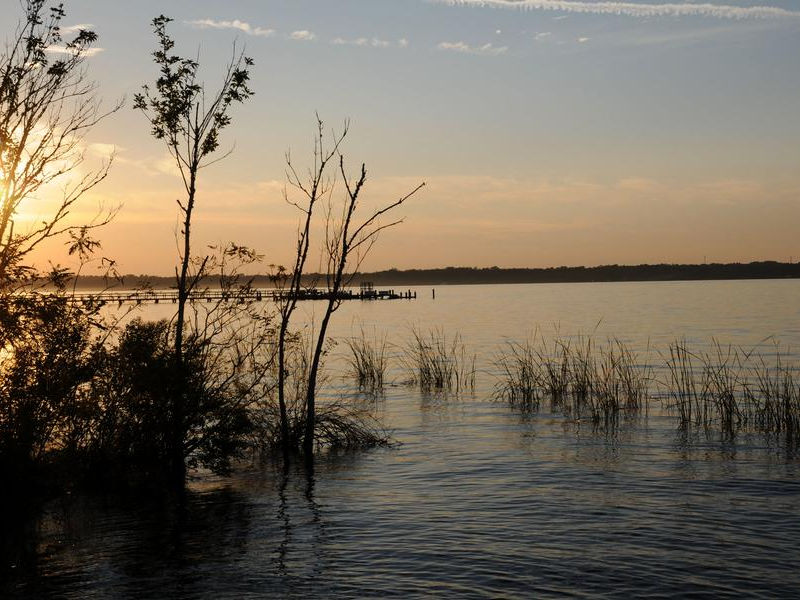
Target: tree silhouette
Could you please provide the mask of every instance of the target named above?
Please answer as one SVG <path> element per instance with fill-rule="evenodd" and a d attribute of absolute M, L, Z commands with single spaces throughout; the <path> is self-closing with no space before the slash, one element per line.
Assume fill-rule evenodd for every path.
<path fill-rule="evenodd" d="M 88 253 L 99 245 L 91 238 L 90 230 L 109 221 L 113 213 L 100 214 L 91 224 L 70 225 L 66 219 L 78 200 L 107 176 L 111 161 L 107 160 L 98 168 L 83 174 L 85 137 L 90 130 L 119 106 L 103 111 L 96 95 L 96 85 L 88 79 L 86 63 L 99 36 L 92 31 L 81 29 L 70 41 L 63 38 L 60 25 L 66 13 L 60 4 L 48 8 L 48 0 L 25 0 L 23 18 L 0 56 L 0 316 L 7 332 L 12 331 L 13 309 L 9 300 L 10 293 L 36 275 L 34 268 L 25 262 L 28 255 L 46 239 L 65 234 L 71 234 L 71 253 Z M 39 192 L 52 189 L 55 182 L 63 183 L 60 200 L 52 210 L 38 209 L 45 217 L 24 229 L 17 224 L 21 204 L 40 202 Z"/>
<path fill-rule="evenodd" d="M 200 170 L 226 157 L 230 152 L 217 155 L 221 132 L 231 123 L 230 110 L 234 104 L 242 103 L 253 94 L 248 85 L 250 68 L 254 61 L 234 48 L 234 55 L 223 74 L 221 86 L 212 94 L 207 94 L 205 86 L 197 77 L 199 62 L 173 53 L 175 43 L 166 30 L 172 19 L 162 15 L 151 21 L 158 41 L 158 49 L 152 54 L 160 73 L 153 86 L 146 85 L 134 98 L 134 107 L 142 111 L 152 125 L 151 133 L 156 139 L 164 141 L 178 169 L 185 192 L 184 198 L 176 200 L 181 220 L 179 264 L 176 268 L 177 294 L 177 312 L 174 325 L 174 352 L 178 373 L 182 371 L 187 302 L 193 290 L 205 275 L 209 260 L 208 255 L 193 261 L 191 229 L 198 191 L 198 177 Z M 181 478 L 184 471 L 184 444 L 187 428 L 183 397 L 176 395 L 171 412 L 174 424 L 173 449 L 174 466 Z"/>

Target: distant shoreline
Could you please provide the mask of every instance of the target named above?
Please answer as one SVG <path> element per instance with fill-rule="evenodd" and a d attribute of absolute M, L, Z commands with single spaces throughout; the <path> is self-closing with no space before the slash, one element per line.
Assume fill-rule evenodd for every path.
<path fill-rule="evenodd" d="M 747 263 L 606 265 L 589 267 L 510 268 L 491 267 L 487 268 L 451 267 L 432 269 L 388 270 L 357 274 L 353 280 L 354 286 L 364 282 L 372 282 L 376 287 L 489 284 L 621 282 L 731 280 L 800 278 L 800 263 L 784 263 L 773 260 Z M 174 277 L 130 274 L 123 276 L 123 283 L 111 281 L 116 287 L 133 288 L 150 287 L 154 289 L 168 289 L 174 286 Z M 102 277 L 82 275 L 76 284 L 79 289 L 96 288 L 106 285 Z M 273 287 L 268 275 L 253 275 L 253 285 L 257 287 Z M 305 277 L 306 285 L 313 286 L 315 281 L 324 282 L 324 278 L 313 274 Z M 215 285 L 215 278 L 209 277 L 206 285 Z"/>

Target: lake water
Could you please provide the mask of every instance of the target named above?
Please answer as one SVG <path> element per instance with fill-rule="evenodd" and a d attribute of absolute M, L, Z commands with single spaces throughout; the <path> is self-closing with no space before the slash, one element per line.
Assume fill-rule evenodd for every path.
<path fill-rule="evenodd" d="M 800 280 L 479 286 L 438 286 L 433 300 L 430 288 L 419 288 L 417 301 L 346 302 L 336 317 L 333 334 L 341 338 L 362 327 L 402 345 L 412 326 L 460 334 L 478 360 L 476 390 L 458 395 L 426 394 L 404 384 L 402 370 L 393 366 L 385 396 L 374 401 L 374 410 L 400 444 L 394 448 L 321 457 L 311 478 L 298 465 L 284 472 L 274 464 L 243 466 L 232 478 L 197 477 L 183 501 L 87 496 L 56 500 L 33 523 L 21 524 L 2 569 L 0 596 L 49 598 L 470 597 L 798 597 L 800 590 L 800 460 L 795 453 L 758 435 L 743 435 L 730 442 L 715 435 L 685 435 L 655 399 L 647 415 L 622 422 L 619 428 L 600 429 L 550 413 L 529 414 L 492 400 L 494 355 L 507 340 L 521 341 L 535 332 L 619 337 L 658 369 L 659 355 L 677 337 L 700 349 L 713 339 L 771 353 L 777 340 L 788 352 L 800 347 Z M 331 362 L 333 393 L 350 393 L 349 383 L 339 378 L 337 357 Z M 170 306 L 145 308 L 145 316 L 168 315 Z"/>

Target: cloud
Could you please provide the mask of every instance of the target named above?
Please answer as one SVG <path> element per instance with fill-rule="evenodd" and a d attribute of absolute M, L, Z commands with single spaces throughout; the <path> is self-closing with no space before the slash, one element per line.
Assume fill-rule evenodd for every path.
<path fill-rule="evenodd" d="M 95 25 L 91 24 L 76 24 L 71 26 L 61 27 L 60 30 L 61 34 L 69 34 L 76 33 L 82 30 L 89 30 Z"/>
<path fill-rule="evenodd" d="M 584 43 L 590 40 L 590 38 L 588 37 L 581 37 L 577 39 L 578 43 Z"/>
<path fill-rule="evenodd" d="M 552 36 L 552 32 L 539 32 L 534 35 L 534 39 L 537 41 L 543 41 Z"/>
<path fill-rule="evenodd" d="M 404 38 L 401 39 L 394 43 L 390 41 L 374 37 L 371 38 L 363 37 L 351 39 L 337 37 L 330 42 L 335 45 L 350 45 L 364 47 L 386 48 L 394 46 L 404 48 L 408 46 L 408 41 Z"/>
<path fill-rule="evenodd" d="M 490 42 L 481 46 L 471 46 L 462 41 L 457 42 L 442 42 L 437 45 L 438 49 L 448 51 L 480 55 L 488 55 L 495 56 L 507 53 L 508 47 L 503 45 L 499 47 L 493 46 Z"/>
<path fill-rule="evenodd" d="M 530 10 L 540 10 L 592 14 L 615 15 L 637 17 L 672 17 L 695 16 L 735 19 L 800 18 L 800 11 L 768 6 L 759 6 L 743 7 L 709 2 L 697 3 L 680 3 L 676 2 L 658 3 L 644 3 L 609 1 L 591 2 L 583 0 L 434 0 L 437 2 L 454 6 L 473 6 Z"/>
<path fill-rule="evenodd" d="M 103 159 L 108 159 L 116 155 L 116 154 L 123 149 L 114 144 L 106 143 L 92 143 L 88 145 L 88 150 L 90 153 Z"/>
<path fill-rule="evenodd" d="M 298 30 L 292 32 L 289 37 L 293 40 L 304 41 L 309 41 L 313 40 L 317 37 L 314 33 L 307 30 Z"/>
<path fill-rule="evenodd" d="M 45 52 L 53 54 L 60 54 L 75 55 L 76 50 L 65 46 L 51 45 L 45 48 Z M 94 56 L 104 51 L 104 48 L 96 47 L 82 49 L 81 53 L 83 56 L 90 57 Z"/>
<path fill-rule="evenodd" d="M 218 21 L 210 19 L 198 19 L 200 20 L 187 21 L 186 23 L 201 29 L 232 29 L 244 32 L 245 34 L 253 36 L 268 37 L 275 33 L 274 29 L 255 27 L 246 22 L 238 20 L 222 20 Z"/>

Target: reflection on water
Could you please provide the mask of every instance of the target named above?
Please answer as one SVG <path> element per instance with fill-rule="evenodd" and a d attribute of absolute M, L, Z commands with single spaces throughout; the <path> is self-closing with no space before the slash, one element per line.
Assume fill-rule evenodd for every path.
<path fill-rule="evenodd" d="M 686 594 L 791 596 L 800 584 L 796 561 L 800 551 L 800 479 L 797 462 L 751 439 L 728 443 L 705 439 L 687 440 L 661 417 L 627 423 L 615 431 L 600 431 L 556 417 L 526 417 L 477 398 L 439 399 L 440 405 L 400 389 L 387 391 L 386 412 L 404 443 L 400 448 L 324 457 L 310 478 L 301 465 L 251 465 L 230 479 L 201 478 L 180 498 L 75 497 L 53 503 L 19 538 L 36 541 L 15 550 L 12 569 L 5 564 L 3 597 L 67 597 L 183 598 L 411 596 L 520 597 L 539 595 L 681 596 Z"/>
<path fill-rule="evenodd" d="M 360 400 L 372 405 L 402 445 L 366 453 L 324 456 L 311 475 L 298 463 L 287 469 L 274 463 L 245 465 L 231 478 L 198 477 L 183 496 L 166 498 L 74 495 L 48 503 L 43 513 L 25 518 L 6 512 L 2 528 L 0 597 L 63 598 L 458 597 L 612 596 L 617 597 L 735 596 L 796 597 L 800 586 L 800 460 L 764 436 L 740 436 L 733 440 L 675 429 L 675 421 L 655 407 L 646 417 L 621 420 L 618 427 L 599 427 L 558 415 L 524 413 L 490 400 L 491 384 L 484 375 L 474 393 L 459 395 L 424 394 L 400 385 L 389 386 L 383 396 Z M 486 348 L 525 331 L 559 312 L 562 333 L 587 329 L 600 318 L 633 343 L 694 332 L 698 339 L 713 329 L 721 340 L 746 344 L 776 334 L 798 347 L 798 283 L 719 282 L 718 287 L 703 284 L 588 286 L 595 298 L 579 297 L 571 286 L 504 286 L 491 295 L 490 288 L 451 288 L 437 293 L 437 306 L 419 301 L 416 321 L 452 327 L 461 321 L 464 340 Z M 361 318 L 383 323 L 393 337 L 411 321 L 413 303 L 363 305 Z M 754 312 L 749 329 L 740 317 L 759 300 L 776 312 Z M 726 301 L 714 312 L 704 302 L 724 297 Z M 508 321 L 529 315 L 530 328 Z M 506 305 L 501 316 L 492 306 Z"/>

